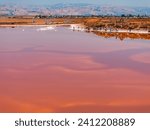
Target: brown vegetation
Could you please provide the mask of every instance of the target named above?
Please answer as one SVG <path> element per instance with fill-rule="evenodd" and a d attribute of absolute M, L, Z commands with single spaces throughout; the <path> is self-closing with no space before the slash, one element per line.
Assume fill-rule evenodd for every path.
<path fill-rule="evenodd" d="M 100 36 L 107 37 L 105 38 L 114 37 L 121 39 L 127 38 L 136 39 L 134 38 L 146 39 L 150 39 L 150 34 L 142 34 L 124 33 L 120 33 L 115 32 L 111 33 L 105 32 L 100 32 L 96 30 L 107 29 L 117 30 L 120 29 L 125 29 L 130 31 L 133 30 L 142 30 L 150 32 L 150 18 L 138 18 L 120 17 L 70 17 L 52 18 L 42 18 L 31 16 L 18 16 L 14 17 L 0 17 L 0 26 L 7 25 L 9 26 L 14 25 L 42 25 L 61 24 L 83 24 L 85 25 L 87 30 L 91 30 L 92 29 L 94 33 Z"/>
<path fill-rule="evenodd" d="M 107 18 L 103 17 L 105 18 L 96 18 L 92 20 L 94 21 L 90 20 L 86 20 L 85 24 L 88 28 L 92 28 L 96 29 L 105 28 L 120 29 L 125 29 L 130 30 L 134 29 L 135 30 L 150 30 L 150 18 L 128 18 L 124 17 L 126 18 L 118 17 L 105 17 Z"/>
<path fill-rule="evenodd" d="M 150 34 L 143 34 L 129 33 L 122 33 L 112 32 L 114 33 L 103 32 L 93 31 L 93 33 L 99 36 L 101 36 L 105 38 L 110 38 L 115 37 L 117 39 L 123 40 L 127 38 L 132 39 L 145 39 L 150 40 Z"/>
<path fill-rule="evenodd" d="M 92 28 L 96 29 L 101 28 L 109 28 L 126 29 L 135 29 L 140 30 L 138 29 L 150 30 L 150 18 L 137 18 L 119 17 L 95 17 L 77 18 L 73 17 L 59 18 L 38 18 L 30 16 L 19 17 L 15 16 L 17 17 L 0 17 L 0 25 L 5 25 L 21 24 L 19 25 L 25 24 L 29 25 L 38 24 L 36 25 L 50 24 L 69 23 L 73 24 L 74 23 L 79 23 L 83 24 L 87 26 L 87 28 Z"/>

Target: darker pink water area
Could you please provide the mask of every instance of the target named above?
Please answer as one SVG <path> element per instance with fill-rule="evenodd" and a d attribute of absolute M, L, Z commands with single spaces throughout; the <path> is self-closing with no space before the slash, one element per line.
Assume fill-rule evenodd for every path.
<path fill-rule="evenodd" d="M 28 27 L 24 28 L 20 27 L 21 28 L 6 28 L 0 29 L 0 112 L 150 112 L 150 59 L 149 61 L 150 53 L 150 46 L 149 41 L 143 40 L 129 40 L 121 41 L 114 39 L 105 39 L 89 33 L 72 31 L 67 28 L 59 27 L 54 30 L 38 31 L 39 27 Z"/>

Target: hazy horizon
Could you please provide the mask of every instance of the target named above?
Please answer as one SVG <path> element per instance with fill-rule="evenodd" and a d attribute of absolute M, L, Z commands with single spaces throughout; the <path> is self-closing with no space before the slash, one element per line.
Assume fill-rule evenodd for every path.
<path fill-rule="evenodd" d="M 150 3 L 149 0 L 138 1 L 134 0 L 130 1 L 131 0 L 122 1 L 118 0 L 114 0 L 113 2 L 110 0 L 101 1 L 99 0 L 92 0 L 94 1 L 88 0 L 80 1 L 78 2 L 74 0 L 43 0 L 45 1 L 39 0 L 20 0 L 22 1 L 18 0 L 12 0 L 14 1 L 6 0 L 0 0 L 0 4 L 10 4 L 25 5 L 51 5 L 61 3 L 85 3 L 90 4 L 105 5 L 120 6 L 125 6 L 140 7 L 150 7 Z"/>

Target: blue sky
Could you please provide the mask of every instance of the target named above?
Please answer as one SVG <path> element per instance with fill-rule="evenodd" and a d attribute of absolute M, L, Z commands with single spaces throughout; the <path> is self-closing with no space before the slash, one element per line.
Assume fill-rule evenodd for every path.
<path fill-rule="evenodd" d="M 108 5 L 106 4 L 111 5 L 115 5 L 120 6 L 118 5 L 125 6 L 146 6 L 150 7 L 150 0 L 0 0 L 0 4 L 4 4 L 7 3 L 5 4 L 11 3 L 16 4 L 35 5 L 39 4 L 37 5 L 46 5 L 60 3 L 86 3 L 99 4 Z"/>

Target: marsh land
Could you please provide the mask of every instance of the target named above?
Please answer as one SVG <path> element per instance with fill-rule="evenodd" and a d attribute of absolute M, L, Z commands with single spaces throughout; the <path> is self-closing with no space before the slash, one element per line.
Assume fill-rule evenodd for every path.
<path fill-rule="evenodd" d="M 9 26 L 12 27 L 24 25 L 24 26 L 31 25 L 35 26 L 38 25 L 48 25 L 46 26 L 53 25 L 61 25 L 78 24 L 83 25 L 87 32 L 89 32 L 87 31 L 93 32 L 97 35 L 107 38 L 114 37 L 118 38 L 122 40 L 126 38 L 135 39 L 150 39 L 150 18 L 148 17 L 103 17 L 91 17 L 71 16 L 56 17 L 38 16 L 13 16 L 9 17 L 3 16 L 5 17 L 0 17 L 0 26 L 3 27 Z"/>

